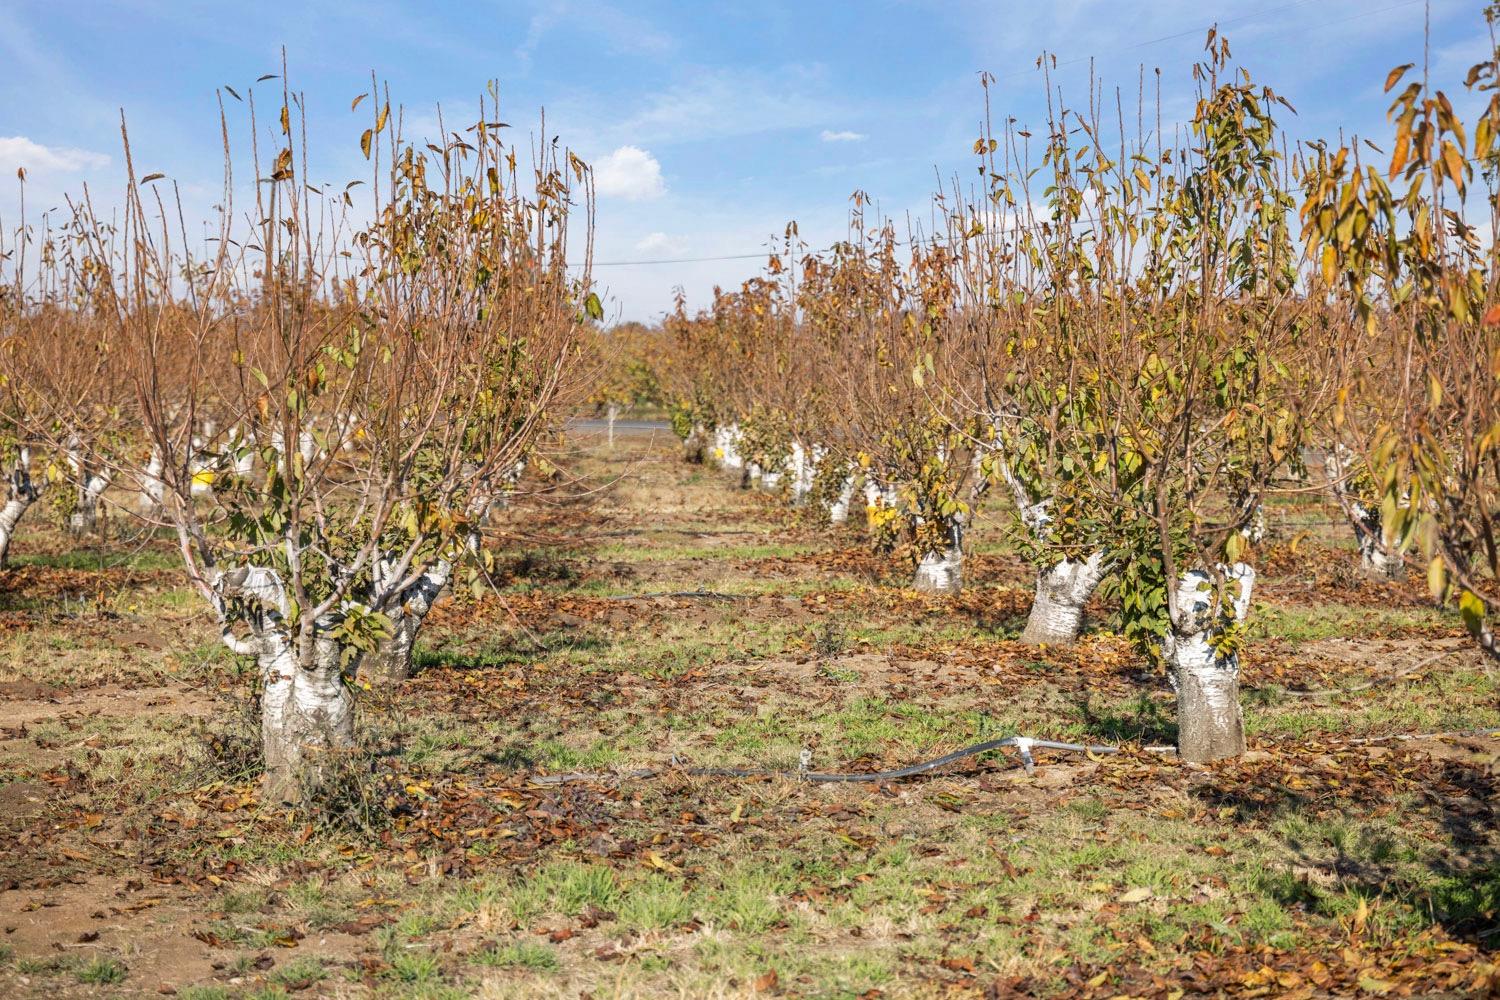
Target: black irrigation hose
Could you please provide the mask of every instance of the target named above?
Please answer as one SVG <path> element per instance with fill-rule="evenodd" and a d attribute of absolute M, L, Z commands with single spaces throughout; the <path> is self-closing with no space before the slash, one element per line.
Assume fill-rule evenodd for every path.
<path fill-rule="evenodd" d="M 895 770 L 876 772 L 814 772 L 803 769 L 794 770 L 717 768 L 688 768 L 642 769 L 624 772 L 573 773 L 531 776 L 529 780 L 534 784 L 553 785 L 578 782 L 632 779 L 647 779 L 671 772 L 692 776 L 744 778 L 759 777 L 783 777 L 817 783 L 883 782 L 921 775 L 958 760 L 1014 745 L 1019 751 L 1023 767 L 1030 774 L 1036 765 L 1030 750 L 1037 748 L 1096 754 L 1112 754 L 1120 752 L 1116 746 L 1076 744 L 1014 736 L 972 745 L 939 757 Z M 804 760 L 811 756 L 804 751 Z"/>

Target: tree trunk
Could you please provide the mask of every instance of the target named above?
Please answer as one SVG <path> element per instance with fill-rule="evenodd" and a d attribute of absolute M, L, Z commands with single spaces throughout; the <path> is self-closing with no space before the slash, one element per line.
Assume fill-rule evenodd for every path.
<path fill-rule="evenodd" d="M 10 475 L 6 502 L 0 509 L 0 569 L 7 565 L 9 545 L 19 520 L 41 494 L 31 480 L 29 450 L 22 448 Z"/>
<path fill-rule="evenodd" d="M 797 506 L 802 506 L 813 493 L 818 466 L 824 458 L 826 450 L 817 444 L 809 449 L 804 447 L 798 442 L 794 442 L 789 463 L 790 489 L 792 503 Z"/>
<path fill-rule="evenodd" d="M 354 745 L 354 700 L 341 675 L 339 643 L 320 631 L 313 640 L 312 663 L 307 669 L 299 665 L 292 639 L 278 631 L 261 634 L 262 651 L 258 657 L 262 680 L 262 734 L 265 763 L 265 794 L 268 802 L 298 802 L 329 780 L 332 771 L 327 754 L 349 749 Z"/>
<path fill-rule="evenodd" d="M 373 685 L 385 685 L 399 683 L 408 679 L 413 674 L 413 655 L 416 637 L 427 615 L 451 577 L 452 565 L 446 561 L 441 561 L 427 571 L 400 596 L 400 603 L 387 613 L 393 625 L 392 635 L 363 657 L 359 669 L 359 678 Z"/>
<path fill-rule="evenodd" d="M 1177 693 L 1178 745 L 1180 759 L 1194 764 L 1242 756 L 1245 750 L 1243 719 L 1239 699 L 1237 650 L 1221 645 L 1229 625 L 1243 623 L 1248 612 L 1255 572 L 1242 563 L 1223 569 L 1229 584 L 1239 583 L 1239 594 L 1225 593 L 1225 614 L 1216 620 L 1212 614 L 1213 600 L 1210 575 L 1200 569 L 1183 575 L 1176 594 L 1178 610 L 1163 648 L 1171 682 Z"/>
<path fill-rule="evenodd" d="M 962 588 L 962 526 L 954 522 L 948 529 L 949 545 L 942 550 L 923 553 L 916 568 L 913 587 L 918 592 L 947 595 L 958 595 Z"/>
<path fill-rule="evenodd" d="M 140 495 L 138 499 L 138 505 L 141 512 L 147 518 L 154 519 L 160 516 L 165 498 L 165 483 L 162 477 L 164 470 L 164 462 L 160 450 L 153 447 L 146 466 L 139 476 Z"/>
<path fill-rule="evenodd" d="M 1402 579 L 1405 574 L 1405 561 L 1401 552 L 1392 550 L 1384 544 L 1382 519 L 1379 508 L 1368 507 L 1351 494 L 1344 483 L 1345 468 L 1353 456 L 1341 445 L 1337 445 L 1325 459 L 1325 469 L 1334 496 L 1352 527 L 1360 554 L 1361 571 L 1368 578 L 1384 582 Z"/>
<path fill-rule="evenodd" d="M 1361 530 L 1361 526 L 1356 523 L 1356 533 L 1360 552 L 1362 573 L 1368 578 L 1383 582 L 1388 582 L 1403 579 L 1406 573 L 1405 560 L 1401 553 L 1391 553 L 1382 542 L 1379 528 Z M 1379 517 L 1377 513 L 1374 518 L 1378 522 Z"/>
<path fill-rule="evenodd" d="M 940 552 L 929 552 L 922 557 L 916 569 L 913 587 L 918 592 L 948 595 L 958 595 L 962 590 L 962 552 L 957 548 L 950 548 Z"/>
<path fill-rule="evenodd" d="M 1258 544 L 1264 540 L 1268 533 L 1268 525 L 1264 504 L 1256 503 L 1249 523 L 1239 532 L 1247 541 L 1253 544 Z"/>
<path fill-rule="evenodd" d="M 300 802 L 332 776 L 327 754 L 353 747 L 354 700 L 351 689 L 343 682 L 340 644 L 330 634 L 334 622 L 322 620 L 316 622 L 305 662 L 299 658 L 296 638 L 286 625 L 290 608 L 284 585 L 275 571 L 265 567 L 245 566 L 213 575 L 214 602 L 221 621 L 223 643 L 237 654 L 256 657 L 261 683 L 261 720 L 266 802 Z M 237 603 L 251 634 L 245 638 L 236 637 L 226 616 L 229 599 Z"/>
<path fill-rule="evenodd" d="M 853 477 L 846 477 L 841 486 L 839 493 L 829 507 L 829 522 L 834 525 L 839 525 L 847 523 L 855 489 L 855 481 Z"/>
<path fill-rule="evenodd" d="M 96 473 L 91 475 L 78 487 L 77 506 L 70 516 L 69 523 L 70 532 L 77 537 L 95 532 L 98 525 L 99 502 L 109 480 Z"/>
<path fill-rule="evenodd" d="M 4 568 L 8 562 L 8 549 L 16 527 L 22 516 L 31 505 L 34 497 L 16 497 L 12 496 L 0 509 L 0 568 Z"/>
<path fill-rule="evenodd" d="M 727 471 L 743 470 L 745 463 L 743 457 L 739 451 L 740 433 L 738 423 L 732 423 L 727 428 L 723 428 L 722 447 L 723 452 L 722 465 Z"/>
<path fill-rule="evenodd" d="M 618 404 L 610 403 L 607 408 L 607 418 L 608 428 L 607 437 L 609 450 L 613 450 L 615 443 L 615 424 L 620 411 Z"/>
<path fill-rule="evenodd" d="M 708 443 L 708 433 L 704 425 L 695 423 L 687 436 L 683 439 L 684 457 L 689 463 L 700 464 L 705 460 Z"/>
<path fill-rule="evenodd" d="M 1094 552 L 1082 561 L 1065 559 L 1050 568 L 1038 571 L 1034 601 L 1025 627 L 1019 641 L 1031 645 L 1049 644 L 1066 645 L 1076 640 L 1081 629 L 1084 607 L 1105 573 L 1104 552 Z"/>

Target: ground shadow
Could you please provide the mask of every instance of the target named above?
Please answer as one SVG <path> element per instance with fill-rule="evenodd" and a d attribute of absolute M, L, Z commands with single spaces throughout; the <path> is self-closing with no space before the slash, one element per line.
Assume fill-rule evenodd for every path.
<path fill-rule="evenodd" d="M 1358 769 L 1318 768 L 1326 758 L 1272 751 L 1267 762 L 1220 768 L 1190 793 L 1214 810 L 1232 809 L 1242 819 L 1276 832 L 1292 863 L 1287 871 L 1267 874 L 1267 888 L 1285 904 L 1327 909 L 1337 916 L 1337 895 L 1318 891 L 1319 883 L 1374 900 L 1384 897 L 1415 901 L 1450 935 L 1490 949 L 1500 928 L 1500 843 L 1496 823 L 1497 784 L 1491 767 L 1484 762 L 1429 757 L 1422 751 L 1398 751 L 1385 757 L 1382 749 L 1381 766 L 1362 773 Z M 1441 845 L 1416 852 L 1398 836 L 1399 829 L 1364 824 L 1363 818 L 1387 813 L 1395 803 L 1409 819 L 1402 825 L 1414 830 L 1425 816 L 1435 820 L 1444 837 Z M 1418 781 L 1393 786 L 1389 778 L 1416 774 Z M 1294 818 L 1308 822 L 1289 824 L 1280 821 Z"/>

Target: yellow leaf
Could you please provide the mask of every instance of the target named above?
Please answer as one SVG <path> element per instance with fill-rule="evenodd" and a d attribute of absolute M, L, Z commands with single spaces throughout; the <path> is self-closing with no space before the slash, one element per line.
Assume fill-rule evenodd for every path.
<path fill-rule="evenodd" d="M 1445 140 L 1442 145 L 1442 154 L 1447 173 L 1460 192 L 1465 188 L 1463 155 L 1453 143 Z"/>

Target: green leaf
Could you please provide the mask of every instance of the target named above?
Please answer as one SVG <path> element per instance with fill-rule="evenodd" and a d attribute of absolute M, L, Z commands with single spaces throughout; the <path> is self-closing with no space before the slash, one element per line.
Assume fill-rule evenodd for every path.
<path fill-rule="evenodd" d="M 585 300 L 585 309 L 588 316 L 595 321 L 602 321 L 604 314 L 604 310 L 601 302 L 597 294 L 590 292 Z"/>

